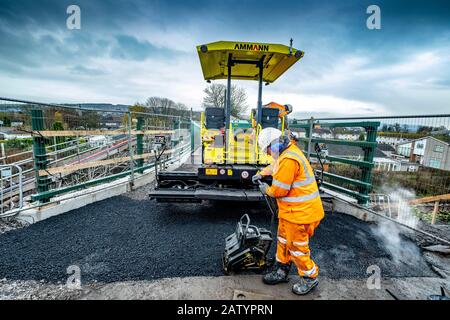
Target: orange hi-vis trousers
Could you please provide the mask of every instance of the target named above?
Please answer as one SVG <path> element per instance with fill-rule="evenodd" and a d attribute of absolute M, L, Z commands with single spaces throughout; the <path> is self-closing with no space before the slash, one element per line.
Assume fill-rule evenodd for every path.
<path fill-rule="evenodd" d="M 319 268 L 311 258 L 310 255 L 309 240 L 313 235 L 315 230 L 320 223 L 320 221 L 308 224 L 296 224 L 283 219 L 279 219 L 277 239 L 277 247 L 276 260 L 283 264 L 288 264 L 292 261 L 294 262 L 298 270 L 300 276 L 315 278 L 318 276 Z"/>

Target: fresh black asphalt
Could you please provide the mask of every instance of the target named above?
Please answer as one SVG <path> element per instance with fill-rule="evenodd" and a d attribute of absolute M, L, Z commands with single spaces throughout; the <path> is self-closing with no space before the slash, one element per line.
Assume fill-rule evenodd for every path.
<path fill-rule="evenodd" d="M 130 280 L 147 280 L 168 277 L 201 276 L 222 276 L 221 259 L 225 237 L 234 231 L 236 222 L 243 213 L 249 213 L 253 224 L 267 227 L 269 222 L 268 213 L 264 206 L 251 206 L 240 203 L 170 204 L 157 203 L 144 196 L 138 197 L 123 195 L 104 200 L 23 228 L 0 235 L 0 278 L 28 280 L 43 280 L 51 282 L 66 281 L 68 266 L 75 265 L 80 266 L 82 281 L 112 282 Z M 311 240 L 312 256 L 320 267 L 321 275 L 333 278 L 366 278 L 369 265 L 379 265 L 382 277 L 435 276 L 421 255 L 410 257 L 403 255 L 401 261 L 396 261 L 368 224 L 348 215 L 328 213 Z M 403 238 L 399 246 L 412 247 L 413 243 Z"/>

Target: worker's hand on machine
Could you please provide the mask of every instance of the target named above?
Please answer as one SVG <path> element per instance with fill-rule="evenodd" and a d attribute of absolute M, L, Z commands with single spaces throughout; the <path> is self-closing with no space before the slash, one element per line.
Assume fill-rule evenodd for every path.
<path fill-rule="evenodd" d="M 270 186 L 266 183 L 262 182 L 259 184 L 259 188 L 261 192 L 265 195 L 267 195 L 267 191 L 269 187 Z"/>
<path fill-rule="evenodd" d="M 258 173 L 259 174 L 255 174 L 252 178 L 252 181 L 254 184 L 258 184 L 258 181 L 262 180 L 263 176 L 262 175 Z"/>

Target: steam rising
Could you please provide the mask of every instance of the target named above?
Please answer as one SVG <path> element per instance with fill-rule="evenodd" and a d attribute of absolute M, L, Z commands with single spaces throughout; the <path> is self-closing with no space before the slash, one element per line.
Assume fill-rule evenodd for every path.
<path fill-rule="evenodd" d="M 403 188 L 399 186 L 382 186 L 381 193 L 389 196 L 389 206 L 384 206 L 383 209 L 384 214 L 396 220 L 402 224 L 406 225 L 413 228 L 417 226 L 419 219 L 415 216 L 411 206 L 410 206 L 408 202 L 416 198 L 416 193 L 412 190 Z"/>
<path fill-rule="evenodd" d="M 402 263 L 409 264 L 419 263 L 421 254 L 417 246 L 410 242 L 402 239 L 400 226 L 393 222 L 388 220 L 381 219 L 381 220 L 373 230 L 374 234 L 378 236 L 385 247 L 391 255 L 394 263 L 398 264 Z M 390 201 L 390 205 L 385 207 L 383 211 L 388 216 L 402 224 L 411 227 L 416 227 L 419 221 L 408 202 L 416 198 L 415 193 L 411 190 L 399 187 L 383 187 L 381 192 L 389 196 Z"/>
<path fill-rule="evenodd" d="M 402 238 L 400 229 L 398 225 L 391 221 L 387 220 L 381 222 L 375 227 L 373 227 L 373 231 L 375 235 L 379 238 L 381 242 L 390 254 L 394 263 L 397 264 L 415 264 L 420 263 L 421 254 L 417 246 L 412 242 L 406 241 Z"/>

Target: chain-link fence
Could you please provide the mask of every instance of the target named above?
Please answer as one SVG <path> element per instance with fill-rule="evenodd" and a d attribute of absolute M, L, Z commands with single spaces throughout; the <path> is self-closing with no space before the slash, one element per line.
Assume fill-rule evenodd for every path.
<path fill-rule="evenodd" d="M 0 216 L 9 211 L 22 208 L 23 204 L 23 179 L 22 170 L 19 165 L 0 165 Z"/>
<path fill-rule="evenodd" d="M 191 139 L 191 132 L 196 124 L 190 121 L 189 115 L 178 115 L 151 113 L 124 109 L 118 110 L 47 104 L 6 99 L 0 99 L 0 164 L 18 166 L 22 171 L 22 189 L 20 193 L 33 201 L 48 202 L 52 197 L 88 187 L 126 177 L 132 182 L 136 176 L 154 167 L 157 160 L 161 169 L 166 164 L 181 158 L 192 151 L 198 141 Z M 5 191 L 2 187 L 2 196 L 7 196 Z"/>
<path fill-rule="evenodd" d="M 367 141 L 367 132 L 361 127 L 356 127 L 354 123 L 378 122 L 376 141 L 373 157 L 373 170 L 370 182 L 372 186 L 368 203 L 371 208 L 412 227 L 425 227 L 431 224 L 443 226 L 450 224 L 450 115 L 427 115 L 388 117 L 321 118 L 304 119 L 291 121 L 291 130 L 297 131 L 299 136 L 305 138 L 303 142 L 310 136 L 312 141 L 331 140 L 352 143 L 319 143 L 324 162 L 325 181 L 333 181 L 333 175 L 343 176 L 351 179 L 362 180 L 362 172 L 350 162 L 352 161 L 364 161 L 365 146 L 357 146 L 357 141 Z M 339 181 L 339 186 L 356 191 L 359 187 L 345 181 Z M 314 146 L 310 146 L 311 161 L 318 167 Z M 348 159 L 348 164 L 333 159 Z M 329 123 L 340 123 L 340 126 L 330 126 Z M 308 143 L 304 143 L 304 147 L 307 153 Z"/>

